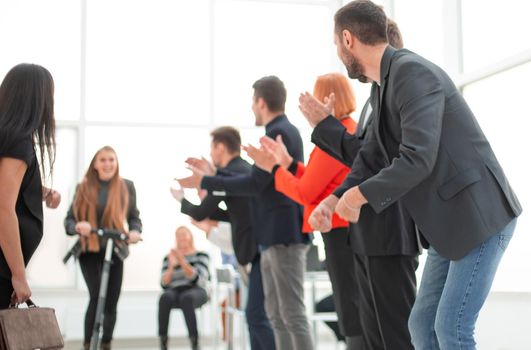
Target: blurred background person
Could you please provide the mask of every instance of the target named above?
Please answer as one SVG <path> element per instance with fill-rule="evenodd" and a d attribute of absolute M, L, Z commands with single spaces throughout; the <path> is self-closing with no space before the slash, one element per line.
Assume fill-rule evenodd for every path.
<path fill-rule="evenodd" d="M 188 227 L 180 226 L 175 232 L 176 246 L 169 251 L 168 255 L 164 258 L 162 268 L 161 285 L 164 290 L 159 300 L 158 321 L 160 341 L 160 350 L 168 350 L 168 328 L 171 309 L 176 308 L 181 309 L 187 326 L 192 350 L 199 350 L 199 339 L 195 309 L 208 302 L 207 283 L 210 277 L 209 268 L 209 257 L 207 253 L 197 251 L 194 245 L 193 235 Z"/>
<path fill-rule="evenodd" d="M 51 207 L 57 207 L 60 199 L 57 194 L 42 186 L 41 177 L 46 177 L 47 173 L 45 166 L 47 160 L 49 166 L 48 175 L 52 175 L 55 156 L 54 81 L 49 71 L 42 66 L 31 64 L 19 64 L 9 71 L 0 85 L 0 247 L 0 309 L 6 309 L 10 303 L 23 303 L 32 295 L 27 281 L 25 268 L 40 242 L 43 234 L 43 219 L 42 200 L 46 200 L 46 204 Z M 36 155 L 36 147 L 39 151 L 40 159 Z"/>
<path fill-rule="evenodd" d="M 136 243 L 141 240 L 142 223 L 139 216 L 139 211 L 136 205 L 136 191 L 132 181 L 122 178 L 119 173 L 119 165 L 116 153 L 112 147 L 106 146 L 98 150 L 92 159 L 83 179 L 77 187 L 75 195 L 64 222 L 67 235 L 79 235 L 82 253 L 79 257 L 80 268 L 88 288 L 90 297 L 85 316 L 84 329 L 84 350 L 89 348 L 95 320 L 103 264 L 105 252 L 106 240 L 96 235 L 92 230 L 102 228 L 113 229 L 126 233 L 128 237 L 128 243 Z M 116 321 L 117 305 L 121 290 L 123 275 L 123 260 L 128 254 L 127 243 L 115 241 L 116 245 L 113 253 L 107 290 L 104 312 L 102 342 L 102 349 L 110 349 L 113 332 Z"/>
<path fill-rule="evenodd" d="M 248 286 L 247 303 L 245 311 L 250 338 L 250 345 L 252 350 L 275 350 L 274 333 L 264 307 L 264 292 L 261 268 L 261 256 L 257 244 L 257 224 L 253 220 L 253 212 L 257 206 L 257 198 L 250 194 L 246 196 L 229 194 L 219 195 L 224 192 L 209 193 L 202 201 L 200 205 L 194 205 L 184 198 L 184 193 L 182 189 L 173 189 L 172 193 L 176 199 L 181 202 L 181 212 L 191 216 L 195 220 L 202 220 L 211 219 L 230 222 L 232 230 L 232 246 L 239 265 L 244 266 L 251 264 L 248 279 Z M 211 132 L 212 140 L 210 146 L 210 155 L 215 167 L 210 164 L 204 159 L 188 158 L 187 163 L 194 169 L 200 168 L 205 174 L 215 175 L 221 178 L 229 178 L 235 175 L 252 175 L 252 166 L 240 156 L 241 146 L 241 137 L 238 130 L 229 126 L 223 126 L 215 129 Z M 222 200 L 226 203 L 227 211 L 220 209 L 219 205 Z M 244 273 L 243 269 L 239 269 L 240 275 Z"/>

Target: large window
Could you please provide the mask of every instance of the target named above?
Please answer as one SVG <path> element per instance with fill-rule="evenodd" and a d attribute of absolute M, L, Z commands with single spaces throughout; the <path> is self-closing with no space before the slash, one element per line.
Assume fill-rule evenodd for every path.
<path fill-rule="evenodd" d="M 0 78 L 14 65 L 21 62 L 35 62 L 47 67 L 55 78 L 58 139 L 57 160 L 53 184 L 63 195 L 63 202 L 57 210 L 45 210 L 45 237 L 30 265 L 29 274 L 32 285 L 40 287 L 81 288 L 74 263 L 63 267 L 61 259 L 72 240 L 64 235 L 63 220 L 77 184 L 97 149 L 106 144 L 116 147 L 123 176 L 135 182 L 141 215 L 145 228 L 144 242 L 134 247 L 127 261 L 124 285 L 125 290 L 157 289 L 161 258 L 173 243 L 175 226 L 188 223 L 188 218 L 178 213 L 179 207 L 168 192 L 173 177 L 185 174 L 183 161 L 188 156 L 208 156 L 210 129 L 220 125 L 232 125 L 241 129 L 244 143 L 255 143 L 264 130 L 255 127 L 251 104 L 253 82 L 264 75 L 278 75 L 285 83 L 288 90 L 287 116 L 301 129 L 307 155 L 313 147 L 309 141 L 310 129 L 298 109 L 298 94 L 303 91 L 311 91 L 317 75 L 344 70 L 333 44 L 333 14 L 343 0 L 51 0 L 2 0 L 0 4 L 0 45 Z M 524 159 L 531 112 L 526 103 L 527 82 L 531 79 L 531 58 L 502 70 L 492 66 L 517 54 L 529 52 L 527 16 L 530 5 L 523 1 L 510 0 L 501 6 L 470 0 L 377 0 L 397 22 L 403 34 L 405 46 L 447 69 L 459 85 L 464 73 L 474 76 L 473 82 L 460 86 L 490 141 L 524 207 L 528 207 L 531 190 L 525 177 L 529 169 Z M 531 275 L 531 266 L 525 250 L 531 243 L 526 233 L 531 227 L 525 210 L 495 282 L 495 290 L 531 290 L 531 283 L 521 275 Z M 368 96 L 369 84 L 353 83 L 359 106 L 356 116 Z M 200 247 L 208 246 L 197 234 Z"/>
<path fill-rule="evenodd" d="M 502 261 L 495 283 L 494 288 L 498 290 L 531 290 L 531 279 L 520 277 L 529 275 L 531 270 L 531 264 L 528 257 L 530 239 L 527 233 L 531 227 L 531 223 L 527 210 L 531 205 L 531 186 L 529 182 L 529 174 L 531 167 L 527 161 L 525 154 L 529 147 L 529 130 L 531 126 L 531 109 L 527 101 L 528 97 L 527 81 L 521 77 L 531 77 L 531 62 L 520 66 L 470 85 L 464 89 L 464 95 L 477 118 L 522 205 L 524 212 L 519 219 L 513 238 Z"/>

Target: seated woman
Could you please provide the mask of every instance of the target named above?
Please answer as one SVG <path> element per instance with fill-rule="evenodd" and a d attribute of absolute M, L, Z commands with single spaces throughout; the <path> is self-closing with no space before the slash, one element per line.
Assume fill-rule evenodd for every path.
<path fill-rule="evenodd" d="M 206 303 L 208 299 L 206 285 L 209 278 L 209 255 L 203 252 L 198 252 L 195 248 L 192 233 L 187 227 L 183 226 L 176 229 L 176 247 L 171 249 L 169 253 L 164 259 L 162 269 L 162 273 L 161 284 L 164 290 L 159 300 L 159 331 L 161 350 L 168 350 L 168 328 L 170 312 L 172 308 L 180 308 L 184 316 L 193 350 L 199 350 L 197 325 L 195 313 L 195 309 Z"/>

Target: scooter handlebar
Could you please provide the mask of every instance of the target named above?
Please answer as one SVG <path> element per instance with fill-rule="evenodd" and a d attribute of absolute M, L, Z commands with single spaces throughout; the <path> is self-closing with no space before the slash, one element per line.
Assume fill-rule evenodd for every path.
<path fill-rule="evenodd" d="M 104 238 L 108 238 L 117 240 L 126 241 L 129 237 L 124 233 L 114 229 L 103 229 L 99 228 L 101 229 L 92 229 L 91 231 L 99 236 Z"/>

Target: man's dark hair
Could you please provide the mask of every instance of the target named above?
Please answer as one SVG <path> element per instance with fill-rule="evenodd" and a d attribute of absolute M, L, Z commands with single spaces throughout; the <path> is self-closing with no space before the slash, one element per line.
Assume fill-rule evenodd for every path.
<path fill-rule="evenodd" d="M 241 142 L 241 138 L 238 130 L 232 127 L 228 126 L 224 126 L 214 129 L 210 134 L 212 137 L 212 142 L 216 144 L 219 143 L 223 144 L 231 154 L 240 153 Z"/>
<path fill-rule="evenodd" d="M 345 5 L 337 11 L 334 18 L 335 22 L 335 33 L 341 38 L 343 30 L 347 30 L 359 39 L 363 44 L 372 45 L 388 42 L 387 35 L 387 16 L 381 7 L 368 0 L 355 0 Z"/>
<path fill-rule="evenodd" d="M 287 93 L 285 87 L 283 83 L 278 77 L 274 76 L 266 76 L 256 81 L 253 85 L 254 92 L 254 96 L 257 100 L 259 97 L 263 98 L 268 107 L 271 112 L 284 112 Z"/>
<path fill-rule="evenodd" d="M 393 20 L 389 19 L 388 18 L 387 29 L 387 33 L 388 41 L 390 45 L 397 49 L 402 49 L 404 46 L 402 36 L 400 31 L 397 25 Z"/>

